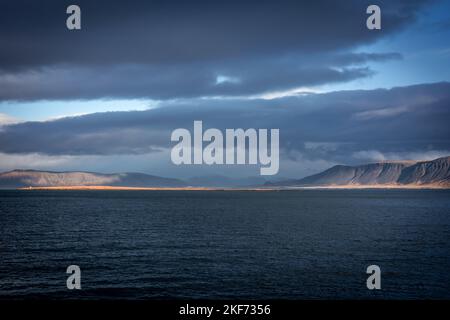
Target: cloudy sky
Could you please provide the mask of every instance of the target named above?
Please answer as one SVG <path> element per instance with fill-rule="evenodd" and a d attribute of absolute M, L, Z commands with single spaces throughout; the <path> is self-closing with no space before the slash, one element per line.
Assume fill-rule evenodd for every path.
<path fill-rule="evenodd" d="M 192 128 L 194 120 L 202 120 L 205 128 L 279 128 L 281 153 L 280 176 L 299 177 L 314 173 L 335 164 L 352 164 L 391 159 L 431 159 L 450 154 L 450 5 L 449 1 L 415 0 L 367 1 L 361 0 L 321 1 L 120 1 L 108 0 L 72 1 L 49 1 L 15 0 L 2 3 L 0 14 L 0 171 L 22 168 L 57 170 L 85 170 L 105 172 L 134 171 L 174 177 L 222 174 L 233 176 L 258 175 L 260 166 L 174 166 L 170 160 L 170 133 L 177 128 Z M 70 31 L 66 28 L 66 7 L 74 2 L 82 8 L 82 30 Z M 366 7 L 371 4 L 380 5 L 382 13 L 382 30 L 366 29 Z"/>

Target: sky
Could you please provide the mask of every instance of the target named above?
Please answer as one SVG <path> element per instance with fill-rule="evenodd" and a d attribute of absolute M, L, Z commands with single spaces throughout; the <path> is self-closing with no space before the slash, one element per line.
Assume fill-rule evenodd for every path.
<path fill-rule="evenodd" d="M 280 176 L 298 178 L 318 172 L 336 164 L 355 164 L 394 159 L 427 160 L 450 154 L 450 1 L 429 0 L 353 1 L 117 1 L 43 1 L 19 0 L 2 3 L 0 14 L 0 171 L 27 168 L 47 170 L 81 170 L 105 172 L 141 172 L 170 177 L 187 177 L 219 174 L 238 177 L 259 175 L 259 166 L 175 166 L 170 159 L 170 133 L 177 128 L 192 128 L 194 120 L 202 120 L 206 128 L 280 128 Z M 81 30 L 66 29 L 66 6 L 75 3 L 81 7 Z M 376 3 L 381 9 L 381 30 L 369 30 L 366 26 L 366 7 Z"/>

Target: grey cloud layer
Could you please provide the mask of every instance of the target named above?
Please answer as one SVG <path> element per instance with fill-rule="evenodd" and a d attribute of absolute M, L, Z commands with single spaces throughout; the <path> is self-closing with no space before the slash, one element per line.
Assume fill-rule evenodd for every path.
<path fill-rule="evenodd" d="M 205 127 L 226 128 L 280 128 L 280 145 L 285 156 L 294 158 L 301 154 L 303 159 L 325 159 L 335 161 L 349 162 L 348 155 L 357 152 L 358 158 L 364 156 L 366 151 L 371 150 L 388 153 L 415 152 L 431 150 L 450 150 L 450 108 L 450 82 L 398 88 L 367 91 L 346 91 L 324 94 L 318 94 L 269 100 L 206 100 L 188 99 L 183 102 L 166 103 L 160 108 L 144 111 L 116 112 L 99 113 L 44 122 L 29 122 L 5 126 L 0 131 L 0 153 L 39 153 L 51 155 L 90 155 L 143 154 L 171 147 L 170 132 L 177 128 L 192 128 L 193 120 L 202 120 Z"/>
<path fill-rule="evenodd" d="M 420 10 L 429 0 L 378 1 L 383 9 L 383 32 L 371 32 L 365 28 L 365 8 L 372 2 L 363 0 L 334 1 L 330 0 L 304 1 L 135 1 L 125 3 L 111 0 L 77 1 L 82 9 L 82 31 L 71 32 L 65 28 L 65 9 L 70 1 L 31 1 L 19 0 L 5 3 L 0 11 L 0 19 L 5 27 L 0 29 L 0 100 L 75 99 L 88 99 L 106 97 L 143 97 L 160 99 L 220 95 L 238 96 L 288 89 L 303 86 L 346 81 L 371 75 L 372 71 L 365 66 L 366 62 L 400 58 L 398 54 L 354 54 L 350 51 L 361 45 L 371 43 L 384 36 L 394 33 L 413 21 Z M 237 78 L 236 82 L 215 83 L 217 76 Z"/>
<path fill-rule="evenodd" d="M 110 67 L 58 67 L 44 68 L 38 71 L 26 71 L 14 74 L 6 73 L 0 75 L 0 100 L 73 99 L 92 99 L 105 97 L 169 99 L 175 97 L 222 96 L 233 96 L 248 95 L 335 82 L 343 82 L 372 75 L 372 71 L 361 64 L 368 61 L 382 61 L 402 58 L 397 54 L 349 54 L 332 57 L 328 55 L 311 58 L 301 56 L 256 60 L 247 63 L 243 61 L 234 61 L 234 63 L 196 64 L 168 66 L 126 65 Z M 231 81 L 216 82 L 218 76 L 230 77 Z"/>

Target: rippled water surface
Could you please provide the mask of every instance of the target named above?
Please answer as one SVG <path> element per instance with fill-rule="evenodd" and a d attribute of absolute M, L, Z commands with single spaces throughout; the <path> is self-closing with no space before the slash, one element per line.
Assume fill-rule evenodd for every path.
<path fill-rule="evenodd" d="M 0 298 L 81 298 L 85 299 L 116 298 L 142 299 L 157 298 L 281 298 L 290 299 L 313 298 L 450 298 L 450 191 L 424 190 L 320 190 L 252 192 L 247 191 L 0 191 Z M 366 267 L 372 264 L 380 265 L 382 273 L 382 291 L 369 291 L 366 287 Z M 82 290 L 66 290 L 66 267 L 72 264 L 80 265 L 82 275 Z"/>

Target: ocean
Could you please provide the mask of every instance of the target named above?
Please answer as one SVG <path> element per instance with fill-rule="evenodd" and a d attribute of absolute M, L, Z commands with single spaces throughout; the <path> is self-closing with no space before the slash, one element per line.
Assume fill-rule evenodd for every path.
<path fill-rule="evenodd" d="M 284 191 L 97 191 L 2 190 L 0 194 L 0 299 L 294 299 L 450 299 L 450 190 L 306 190 Z M 81 290 L 68 290 L 66 286 L 66 267 L 77 264 L 81 270 Z M 377 264 L 381 270 L 381 290 L 368 290 L 366 286 L 366 267 Z"/>

